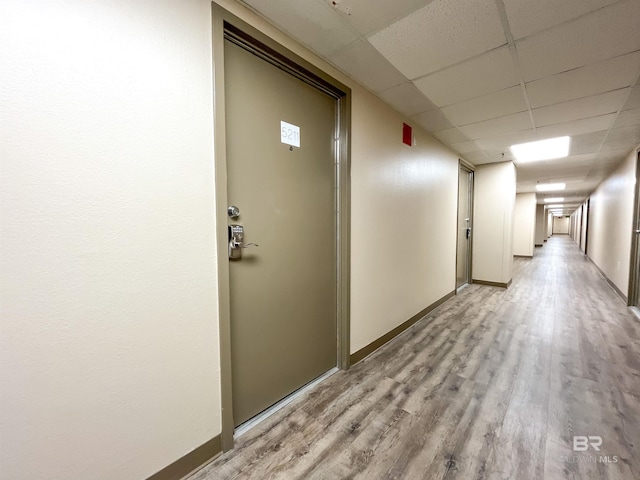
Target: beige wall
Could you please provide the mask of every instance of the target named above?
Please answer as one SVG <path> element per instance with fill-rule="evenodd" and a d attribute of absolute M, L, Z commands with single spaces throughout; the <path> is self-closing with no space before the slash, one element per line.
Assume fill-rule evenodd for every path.
<path fill-rule="evenodd" d="M 547 239 L 551 237 L 553 233 L 553 216 L 551 213 L 547 213 Z"/>
<path fill-rule="evenodd" d="M 624 294 L 628 296 L 631 238 L 633 223 L 634 190 L 636 178 L 636 166 L 637 150 L 634 149 L 609 177 L 601 183 L 591 196 L 589 223 L 588 254 L 593 261 L 617 287 Z"/>
<path fill-rule="evenodd" d="M 213 174 L 211 39 L 210 3 L 194 0 L 177 3 L 172 1 L 140 2 L 3 1 L 0 8 L 2 53 L 0 75 L 2 150 L 1 200 L 2 248 L 0 287 L 2 309 L 0 419 L 0 468 L 3 479 L 141 480 L 220 433 L 218 342 Z"/>
<path fill-rule="evenodd" d="M 519 256 L 525 256 L 532 257 L 534 249 L 536 221 L 536 193 L 517 193 L 514 213 L 514 235 L 513 254 Z"/>
<path fill-rule="evenodd" d="M 542 246 L 546 239 L 546 235 L 545 212 L 544 205 L 538 204 L 536 206 L 536 214 L 535 237 L 535 246 Z"/>
<path fill-rule="evenodd" d="M 501 283 L 507 283 L 512 279 L 513 261 L 513 225 L 516 191 L 516 179 L 515 168 L 512 162 L 503 162 L 498 164 L 481 165 L 477 167 L 475 174 L 474 222 L 475 228 L 473 239 L 473 279 Z"/>
<path fill-rule="evenodd" d="M 216 281 L 212 116 L 211 6 L 207 0 L 92 2 L 54 0 L 23 2 L 15 0 L 0 4 L 0 33 L 4 46 L 1 61 L 2 160 L 1 191 L 2 251 L 0 289 L 2 309 L 0 419 L 0 468 L 4 479 L 142 480 L 220 433 L 220 373 Z M 352 176 L 352 352 L 368 344 L 455 288 L 457 156 L 416 128 L 416 147 L 401 144 L 402 118 L 373 95 L 323 63 L 233 0 L 222 0 L 222 5 L 353 88 Z"/>
<path fill-rule="evenodd" d="M 416 130 L 416 145 L 412 148 L 401 143 L 402 117 L 361 88 L 356 88 L 353 95 L 352 150 L 352 246 L 351 281 L 352 285 L 351 336 L 351 351 L 355 352 L 372 342 L 455 289 L 456 226 L 458 158 L 429 136 Z"/>
<path fill-rule="evenodd" d="M 553 234 L 557 235 L 562 234 L 568 234 L 570 225 L 569 217 L 565 216 L 560 217 L 554 216 L 553 219 Z"/>

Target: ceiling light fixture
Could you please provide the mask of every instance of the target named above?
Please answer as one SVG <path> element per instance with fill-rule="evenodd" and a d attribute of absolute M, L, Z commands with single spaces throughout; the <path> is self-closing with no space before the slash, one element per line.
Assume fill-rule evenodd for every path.
<path fill-rule="evenodd" d="M 569 136 L 560 137 L 537 141 L 513 145 L 510 148 L 515 158 L 519 162 L 529 162 L 543 160 L 548 160 L 566 157 L 569 155 L 570 140 Z"/>
<path fill-rule="evenodd" d="M 545 198 L 544 201 L 546 203 L 557 203 L 564 202 L 564 197 L 555 197 L 551 198 L 551 197 L 549 198 Z"/>
<path fill-rule="evenodd" d="M 547 205 L 547 208 L 550 209 L 559 209 L 564 208 L 564 206 L 560 204 L 556 204 L 552 205 Z"/>
<path fill-rule="evenodd" d="M 536 190 L 541 192 L 552 191 L 556 191 L 563 190 L 567 187 L 565 183 L 548 183 L 546 184 L 537 184 L 536 186 Z"/>

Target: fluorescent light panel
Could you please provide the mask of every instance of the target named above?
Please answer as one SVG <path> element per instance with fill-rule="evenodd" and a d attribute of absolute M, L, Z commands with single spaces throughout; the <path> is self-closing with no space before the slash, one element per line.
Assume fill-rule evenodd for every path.
<path fill-rule="evenodd" d="M 563 190 L 567 187 L 565 183 L 548 183 L 546 184 L 537 184 L 536 186 L 536 190 L 539 191 L 543 192 L 548 191 L 556 191 Z"/>
<path fill-rule="evenodd" d="M 552 198 L 545 198 L 544 201 L 546 203 L 557 203 L 564 202 L 564 197 L 554 197 Z"/>
<path fill-rule="evenodd" d="M 515 158 L 518 162 L 528 162 L 561 158 L 568 156 L 570 143 L 570 137 L 564 136 L 543 140 L 514 145 L 513 144 L 510 148 Z"/>

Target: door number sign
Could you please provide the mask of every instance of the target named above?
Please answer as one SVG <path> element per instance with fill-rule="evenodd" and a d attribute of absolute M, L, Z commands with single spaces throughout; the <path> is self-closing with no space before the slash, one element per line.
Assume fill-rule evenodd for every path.
<path fill-rule="evenodd" d="M 296 147 L 300 147 L 300 127 L 281 121 L 281 143 L 282 143 Z"/>

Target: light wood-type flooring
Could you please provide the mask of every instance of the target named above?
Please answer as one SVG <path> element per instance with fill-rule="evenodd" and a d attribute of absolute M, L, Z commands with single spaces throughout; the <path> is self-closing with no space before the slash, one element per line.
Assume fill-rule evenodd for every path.
<path fill-rule="evenodd" d="M 340 371 L 236 440 L 236 447 L 193 475 L 189 480 L 238 479 L 514 479 L 640 479 L 640 322 L 567 236 L 552 237 L 542 248 L 537 248 L 533 259 L 516 258 L 513 282 L 508 290 L 472 284 L 398 337 L 346 372 Z M 600 450 L 573 451 L 573 436 L 601 437 Z M 597 437 L 589 440 L 598 446 Z"/>

